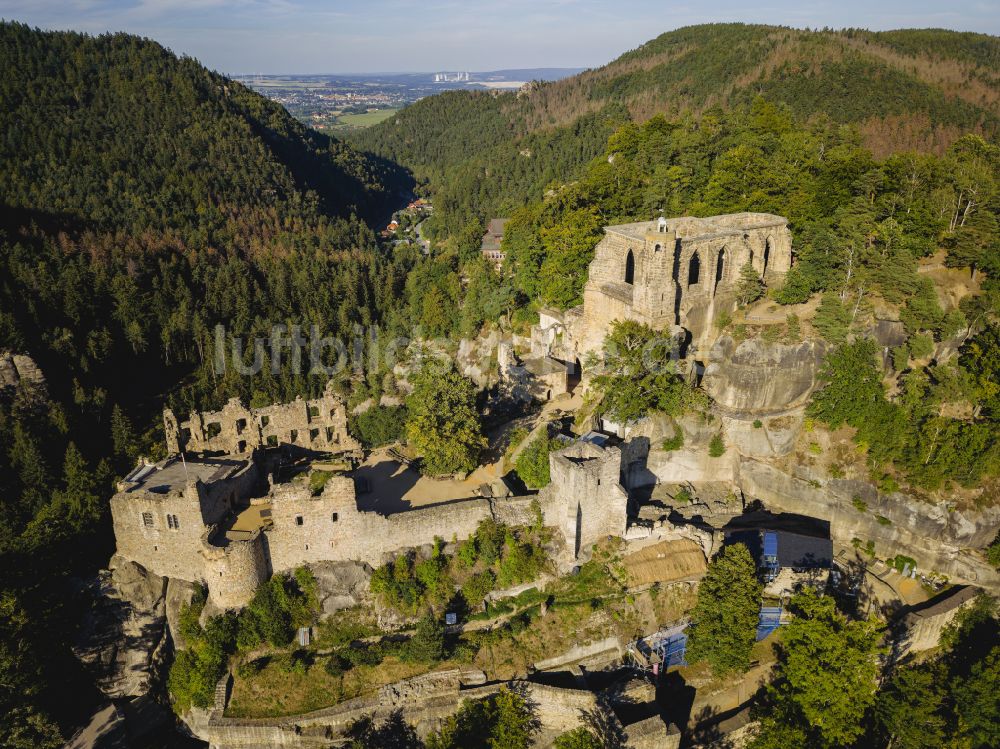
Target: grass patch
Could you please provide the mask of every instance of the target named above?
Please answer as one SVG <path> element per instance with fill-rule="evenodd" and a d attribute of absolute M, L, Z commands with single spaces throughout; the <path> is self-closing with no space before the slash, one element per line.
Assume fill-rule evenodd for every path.
<path fill-rule="evenodd" d="M 313 470 L 309 476 L 309 486 L 312 496 L 319 496 L 330 479 L 335 473 L 331 471 L 317 470 Z"/>
<path fill-rule="evenodd" d="M 373 126 L 389 118 L 398 112 L 399 110 L 395 108 L 388 108 L 361 114 L 357 113 L 343 114 L 337 116 L 336 121 L 335 128 L 340 129 L 361 129 Z"/>
<path fill-rule="evenodd" d="M 289 668 L 283 656 L 272 657 L 256 674 L 245 670 L 242 676 L 238 670 L 234 680 L 232 697 L 225 713 L 227 717 L 261 718 L 294 715 L 324 708 L 363 695 L 389 683 L 419 675 L 432 670 L 427 664 L 405 662 L 395 656 L 388 656 L 378 666 L 359 665 L 339 675 L 327 673 L 326 663 L 332 656 L 317 656 L 307 667 L 299 669 Z M 447 664 L 440 664 L 439 668 L 446 668 Z"/>

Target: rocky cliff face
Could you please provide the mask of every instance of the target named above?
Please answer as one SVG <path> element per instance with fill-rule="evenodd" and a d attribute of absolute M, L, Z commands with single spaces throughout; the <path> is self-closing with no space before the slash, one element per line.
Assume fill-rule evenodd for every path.
<path fill-rule="evenodd" d="M 43 387 L 45 383 L 43 373 L 30 356 L 5 351 L 0 353 L 0 390 L 7 388 L 15 388 L 22 382 L 29 383 Z"/>
<path fill-rule="evenodd" d="M 808 340 L 798 344 L 768 343 L 758 338 L 748 339 L 738 344 L 729 335 L 719 338 L 711 348 L 702 384 L 720 410 L 735 416 L 756 417 L 776 415 L 805 406 L 816 386 L 817 376 L 826 352 L 826 344 L 820 341 Z"/>
<path fill-rule="evenodd" d="M 98 686 L 107 697 L 113 699 L 142 697 L 150 692 L 157 680 L 167 639 L 165 627 L 167 580 L 148 572 L 138 565 L 115 556 L 111 563 L 111 570 L 102 572 L 93 583 L 94 604 L 81 628 L 81 636 L 74 648 L 78 658 L 91 669 Z"/>
<path fill-rule="evenodd" d="M 950 510 L 944 504 L 932 504 L 900 493 L 880 494 L 875 486 L 865 481 L 831 479 L 821 482 L 791 475 L 761 461 L 744 459 L 739 462 L 734 480 L 748 498 L 759 498 L 773 511 L 798 513 L 830 521 L 832 538 L 843 545 L 850 545 L 855 538 L 864 543 L 872 540 L 877 555 L 886 559 L 901 554 L 912 557 L 924 571 L 933 571 L 979 585 L 995 592 L 1000 591 L 1000 576 L 974 549 L 981 548 L 992 541 L 1000 521 L 1000 508 L 993 507 L 975 511 Z"/>
<path fill-rule="evenodd" d="M 702 384 L 715 403 L 727 442 L 743 455 L 757 457 L 773 457 L 788 454 L 792 449 L 801 427 L 805 407 L 817 385 L 817 379 L 827 348 L 823 342 L 811 340 L 796 344 L 768 343 L 758 338 L 747 340 L 737 344 L 731 336 L 722 336 L 711 348 Z"/>

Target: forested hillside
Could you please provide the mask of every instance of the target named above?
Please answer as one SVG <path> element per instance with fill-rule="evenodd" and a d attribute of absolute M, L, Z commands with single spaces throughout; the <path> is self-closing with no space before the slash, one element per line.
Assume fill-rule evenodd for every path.
<path fill-rule="evenodd" d="M 287 372 L 255 378 L 217 375 L 212 368 L 213 327 L 222 322 L 231 336 L 269 335 L 272 323 L 316 324 L 327 335 L 346 337 L 359 326 L 391 318 L 412 257 L 385 258 L 364 219 L 376 220 L 395 200 L 386 185 L 404 183 L 387 164 L 297 123 L 283 108 L 155 43 L 122 34 L 93 37 L 70 33 L 45 33 L 5 22 L 0 29 L 0 350 L 31 355 L 46 377 L 46 387 L 26 383 L 0 391 L 0 715 L 0 746 L 59 746 L 61 733 L 88 713 L 95 692 L 69 651 L 76 622 L 89 605 L 69 578 L 105 564 L 112 549 L 106 503 L 115 477 L 163 443 L 157 415 L 166 400 L 180 410 L 220 404 L 233 395 L 269 402 L 320 390 L 323 382 Z"/>
<path fill-rule="evenodd" d="M 747 106 L 757 95 L 785 105 L 799 118 L 821 118 L 858 127 L 864 145 L 880 156 L 912 149 L 940 154 L 964 132 L 995 136 L 1000 125 L 1000 40 L 986 35 L 934 30 L 873 33 L 861 30 L 815 31 L 737 24 L 716 24 L 683 28 L 664 34 L 600 68 L 557 82 L 534 85 L 528 92 L 501 94 L 459 92 L 423 100 L 383 123 L 354 136 L 357 145 L 389 157 L 412 169 L 435 193 L 440 233 L 456 234 L 466 224 L 508 212 L 528 198 L 537 198 L 550 182 L 570 179 L 582 165 L 601 152 L 603 138 L 625 120 L 643 121 L 656 114 L 671 116 Z"/>

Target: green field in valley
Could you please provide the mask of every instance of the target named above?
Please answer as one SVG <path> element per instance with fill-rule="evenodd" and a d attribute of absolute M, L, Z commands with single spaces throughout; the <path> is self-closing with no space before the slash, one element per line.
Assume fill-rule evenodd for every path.
<path fill-rule="evenodd" d="M 334 128 L 347 129 L 365 128 L 379 123 L 387 119 L 400 110 L 397 108 L 387 108 L 369 112 L 362 114 L 343 114 L 337 116 Z"/>

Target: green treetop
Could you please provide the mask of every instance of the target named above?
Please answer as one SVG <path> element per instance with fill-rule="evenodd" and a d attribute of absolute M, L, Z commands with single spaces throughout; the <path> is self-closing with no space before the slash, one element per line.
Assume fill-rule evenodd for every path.
<path fill-rule="evenodd" d="M 751 651 L 754 644 L 759 615 L 762 586 L 757 577 L 755 564 L 746 546 L 739 543 L 724 547 L 712 562 L 699 586 L 697 604 L 692 614 L 692 623 L 689 631 L 688 658 L 692 661 L 707 660 L 716 675 L 745 672 L 749 668 Z"/>
<path fill-rule="evenodd" d="M 441 372 L 439 367 L 427 366 L 414 378 L 414 389 L 407 401 L 408 417 L 406 432 L 409 443 L 421 453 L 426 470 L 433 474 L 445 474 L 460 471 L 471 471 L 477 464 L 479 452 L 488 443 L 482 434 L 480 418 L 476 405 L 476 392 L 474 383 L 453 370 Z"/>
<path fill-rule="evenodd" d="M 707 406 L 707 399 L 703 393 L 693 388 L 677 375 L 671 358 L 673 340 L 638 322 L 626 320 L 613 322 L 611 331 L 604 341 L 604 371 L 594 379 L 595 387 L 604 394 L 602 404 L 604 412 L 617 421 L 628 421 L 642 418 L 653 410 L 674 416 L 690 408 Z"/>

